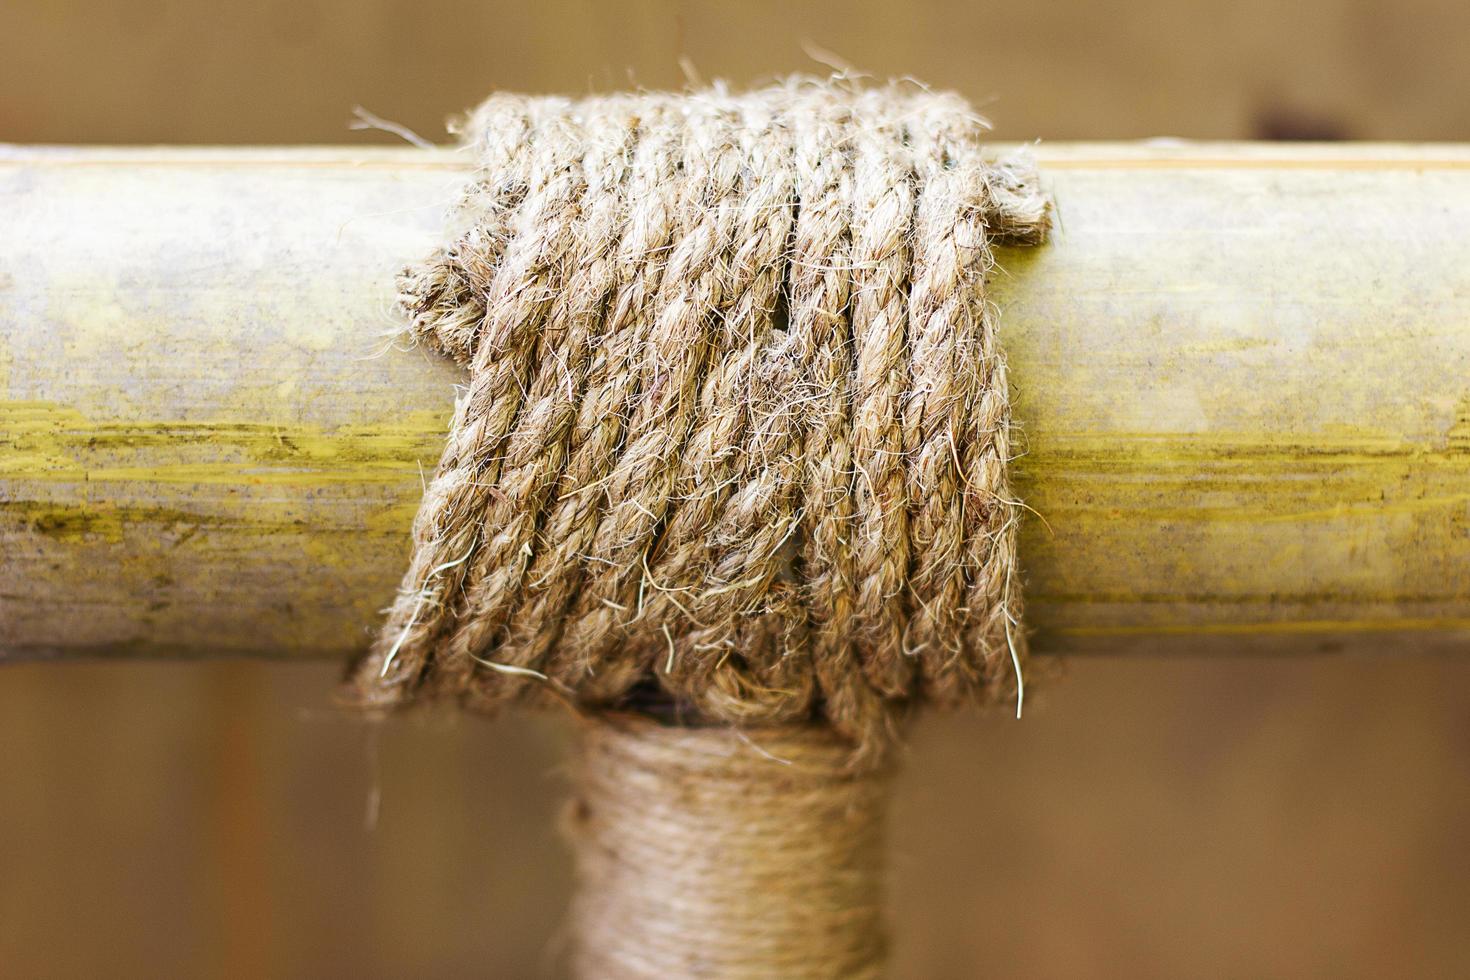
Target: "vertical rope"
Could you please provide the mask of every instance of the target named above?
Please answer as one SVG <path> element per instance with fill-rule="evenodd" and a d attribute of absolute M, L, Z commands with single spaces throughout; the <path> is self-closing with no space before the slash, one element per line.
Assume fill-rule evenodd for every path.
<path fill-rule="evenodd" d="M 572 910 L 573 972 L 585 980 L 629 980 L 691 978 L 808 980 L 875 977 L 882 974 L 886 945 L 882 908 L 883 825 L 888 777 L 880 770 L 855 771 L 848 765 L 852 747 L 823 726 L 793 726 L 736 732 L 727 728 L 676 728 L 628 715 L 592 721 L 583 729 L 569 833 L 576 858 L 578 887 Z"/>

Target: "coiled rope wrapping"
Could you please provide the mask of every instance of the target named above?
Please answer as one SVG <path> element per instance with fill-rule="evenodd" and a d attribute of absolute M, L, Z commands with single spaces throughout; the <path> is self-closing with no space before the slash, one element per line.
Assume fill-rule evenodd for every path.
<path fill-rule="evenodd" d="M 748 726 L 822 720 L 876 761 L 900 711 L 915 701 L 1015 695 L 1025 648 L 1014 552 L 1019 508 L 1005 478 L 1012 447 L 1005 364 L 984 290 L 995 240 L 1039 241 L 1048 210 L 1026 161 L 990 162 L 979 144 L 985 125 L 960 98 L 902 85 L 867 87 L 841 80 L 794 79 L 754 92 L 637 93 L 575 100 L 496 95 L 472 114 L 462 133 L 480 166 L 456 213 L 451 243 L 402 275 L 400 300 L 414 336 L 469 368 L 444 454 L 415 522 L 413 561 L 378 643 L 351 675 L 350 692 L 362 705 L 392 706 L 427 691 L 483 707 L 548 694 L 593 708 L 666 701 L 681 716 Z"/>
<path fill-rule="evenodd" d="M 578 884 L 571 922 L 575 976 L 603 980 L 666 980 L 670 978 L 781 978 L 785 980 L 853 980 L 880 975 L 886 947 L 883 911 L 882 832 L 887 784 L 884 773 L 850 768 L 850 746 L 828 728 L 809 725 L 737 732 L 728 728 L 676 728 L 633 717 L 587 725 L 577 766 L 577 793 L 567 827 L 575 844 Z"/>

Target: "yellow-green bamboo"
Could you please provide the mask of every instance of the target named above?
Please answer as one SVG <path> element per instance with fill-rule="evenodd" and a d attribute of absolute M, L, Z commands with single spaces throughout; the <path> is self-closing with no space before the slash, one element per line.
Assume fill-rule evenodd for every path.
<path fill-rule="evenodd" d="M 1470 627 L 1470 146 L 1095 145 L 1038 148 L 1060 219 L 1051 245 L 1005 252 L 996 288 L 1026 453 L 1013 464 L 1032 517 L 1022 538 L 1030 620 L 1039 651 L 1252 652 L 1466 650 Z M 335 656 L 365 644 L 407 558 L 409 522 L 443 439 L 458 377 L 446 363 L 393 345 L 389 309 L 394 271 L 433 244 L 467 163 L 451 151 L 355 149 L 0 149 L 0 659 L 93 654 Z"/>

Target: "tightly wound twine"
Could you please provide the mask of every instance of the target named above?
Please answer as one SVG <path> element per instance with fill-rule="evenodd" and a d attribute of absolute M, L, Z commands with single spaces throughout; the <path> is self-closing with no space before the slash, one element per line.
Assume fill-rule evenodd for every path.
<path fill-rule="evenodd" d="M 1013 449 L 1006 369 L 986 288 L 994 244 L 1040 242 L 1049 214 L 1029 160 L 992 161 L 980 144 L 986 125 L 960 98 L 915 87 L 796 78 L 752 92 L 637 93 L 576 99 L 496 95 L 472 113 L 460 130 L 479 167 L 454 214 L 450 243 L 401 275 L 399 303 L 413 336 L 468 369 L 444 453 L 414 523 L 412 563 L 376 645 L 349 675 L 349 695 L 362 706 L 389 707 L 431 694 L 483 708 L 550 698 L 590 710 L 634 709 L 690 724 L 827 725 L 876 766 L 907 708 L 918 701 L 1019 700 L 1025 646 L 1015 555 L 1020 506 L 1006 480 Z"/>
<path fill-rule="evenodd" d="M 853 980 L 880 975 L 886 943 L 883 921 L 882 828 L 888 782 L 869 773 L 854 773 L 846 763 L 852 747 L 829 729 L 790 728 L 752 733 L 748 742 L 730 728 L 673 728 L 631 717 L 589 727 L 578 762 L 577 782 L 581 795 L 570 811 L 568 831 L 577 844 L 579 885 L 572 910 L 574 976 L 610 980 L 719 977 Z"/>

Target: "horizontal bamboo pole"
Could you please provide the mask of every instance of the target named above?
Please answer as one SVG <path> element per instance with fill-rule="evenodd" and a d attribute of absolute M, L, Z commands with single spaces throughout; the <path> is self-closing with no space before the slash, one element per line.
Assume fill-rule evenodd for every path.
<path fill-rule="evenodd" d="M 1027 453 L 1014 463 L 1032 518 L 1023 539 L 1030 619 L 1041 651 L 1300 652 L 1343 649 L 1466 650 L 1470 624 L 1470 146 L 1097 145 L 1045 146 L 1037 152 L 1058 204 L 1059 230 L 1048 247 L 1005 253 L 997 287 Z M 443 440 L 457 376 L 444 362 L 388 344 L 390 283 L 396 267 L 430 247 L 467 163 L 450 151 L 358 149 L 6 149 L 0 164 L 0 657 L 234 654 L 335 657 L 365 644 L 406 560 L 408 523 Z"/>

